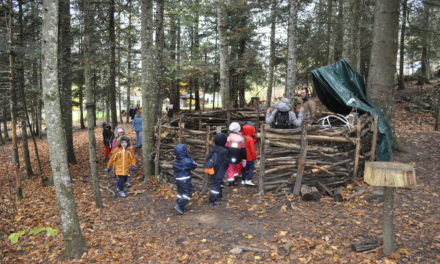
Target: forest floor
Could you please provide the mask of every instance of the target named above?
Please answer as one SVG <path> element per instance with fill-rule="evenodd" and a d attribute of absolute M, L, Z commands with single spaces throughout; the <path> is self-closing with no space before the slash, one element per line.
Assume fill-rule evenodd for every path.
<path fill-rule="evenodd" d="M 133 177 L 133 186 L 129 188 L 127 198 L 120 198 L 102 188 L 105 209 L 95 208 L 90 179 L 87 149 L 87 130 L 79 130 L 74 133 L 75 150 L 78 163 L 70 166 L 74 187 L 76 203 L 83 234 L 89 249 L 80 259 L 63 260 L 63 235 L 47 236 L 44 232 L 36 235 L 24 234 L 14 245 L 6 238 L 13 232 L 26 231 L 40 227 L 49 227 L 61 230 L 54 187 L 41 187 L 36 177 L 24 180 L 24 200 L 13 202 L 13 184 L 14 172 L 11 160 L 11 144 L 0 146 L 0 163 L 4 172 L 0 174 L 0 263 L 7 263 L 440 263 L 440 179 L 437 172 L 440 167 L 440 133 L 432 130 L 434 120 L 429 112 L 410 113 L 404 109 L 408 103 L 403 98 L 416 92 L 414 87 L 399 93 L 394 122 L 397 136 L 406 152 L 395 153 L 395 161 L 410 163 L 416 167 L 417 185 L 414 189 L 397 189 L 395 197 L 395 215 L 394 219 L 397 250 L 389 256 L 384 256 L 381 248 L 363 253 L 355 253 L 350 250 L 350 243 L 375 238 L 381 240 L 382 228 L 381 224 L 383 203 L 378 199 L 365 199 L 369 193 L 346 202 L 337 202 L 325 196 L 318 202 L 305 202 L 290 194 L 258 196 L 256 188 L 240 186 L 234 189 L 226 187 L 222 204 L 215 207 L 208 205 L 207 198 L 195 193 L 185 215 L 178 215 L 173 208 L 175 201 L 175 192 L 172 186 L 154 179 L 145 187 L 141 182 L 142 171 L 137 171 Z M 37 146 L 42 157 L 44 174 L 48 175 L 50 171 L 47 143 L 40 139 Z M 101 184 L 114 190 L 114 180 L 104 173 L 105 164 L 100 157 L 99 166 Z M 245 246 L 261 249 L 262 252 L 249 250 L 236 255 L 229 251 L 238 246 Z M 348 185 L 343 190 L 344 198 L 356 191 L 358 187 Z M 101 129 L 96 130 L 97 143 L 101 143 Z M 426 89 L 439 88 L 439 81 Z M 104 151 L 100 148 L 98 154 L 102 157 Z M 142 152 L 136 151 L 139 161 Z M 130 131 L 129 135 L 135 139 L 134 133 Z M 366 187 L 366 183 L 360 182 L 361 186 Z"/>

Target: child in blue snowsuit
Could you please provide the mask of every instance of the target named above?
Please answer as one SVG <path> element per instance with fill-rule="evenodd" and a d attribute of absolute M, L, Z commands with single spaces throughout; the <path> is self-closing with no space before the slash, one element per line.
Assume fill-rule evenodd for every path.
<path fill-rule="evenodd" d="M 190 156 L 185 145 L 183 144 L 179 144 L 174 147 L 174 151 L 176 156 L 176 160 L 173 164 L 174 174 L 176 182 L 177 188 L 177 202 L 174 208 L 179 214 L 183 214 L 185 205 L 190 201 L 193 191 L 193 187 L 191 181 L 191 175 L 190 171 L 195 169 L 197 166 L 197 164 Z"/>
<path fill-rule="evenodd" d="M 210 205 L 220 205 L 219 199 L 222 199 L 223 179 L 227 169 L 229 165 L 229 153 L 228 149 L 225 145 L 227 141 L 227 135 L 222 133 L 216 134 L 214 139 L 215 145 L 209 154 L 208 153 L 207 159 L 211 158 L 216 152 L 217 157 L 215 158 L 213 180 L 214 180 L 210 191 Z"/>

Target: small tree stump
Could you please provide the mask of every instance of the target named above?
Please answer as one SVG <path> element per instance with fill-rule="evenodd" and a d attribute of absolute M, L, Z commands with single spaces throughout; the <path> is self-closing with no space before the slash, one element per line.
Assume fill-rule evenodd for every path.
<path fill-rule="evenodd" d="M 392 162 L 365 162 L 364 181 L 373 186 L 384 186 L 384 213 L 383 226 L 384 248 L 384 254 L 389 254 L 395 250 L 393 224 L 394 202 L 394 191 L 395 187 L 411 187 L 416 185 L 415 170 L 412 165 Z"/>

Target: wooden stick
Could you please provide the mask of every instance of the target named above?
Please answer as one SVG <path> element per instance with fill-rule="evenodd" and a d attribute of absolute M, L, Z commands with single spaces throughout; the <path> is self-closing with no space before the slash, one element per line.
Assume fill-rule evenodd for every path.
<path fill-rule="evenodd" d="M 210 126 L 208 124 L 206 131 L 206 135 L 205 150 L 205 154 L 207 157 L 210 151 Z M 209 175 L 205 173 L 204 174 L 203 185 L 201 191 L 202 195 L 203 194 L 207 191 L 208 182 L 209 178 Z"/>
<path fill-rule="evenodd" d="M 155 166 L 155 176 L 159 176 L 160 170 L 159 172 L 159 168 L 160 164 L 159 165 L 160 157 L 161 139 L 161 127 L 160 122 L 159 125 L 157 127 L 157 134 L 156 149 Z"/>
<path fill-rule="evenodd" d="M 295 195 L 300 195 L 301 188 L 303 175 L 305 166 L 307 151 L 307 128 L 308 124 L 307 120 L 303 120 L 302 125 L 301 146 L 300 154 L 298 160 L 298 166 L 296 178 L 294 187 L 293 191 Z"/>
<path fill-rule="evenodd" d="M 373 136 L 371 142 L 371 152 L 370 161 L 374 161 L 376 156 L 376 151 L 378 132 L 378 117 L 376 114 L 373 118 L 373 123 L 372 127 L 373 131 Z"/>
<path fill-rule="evenodd" d="M 264 187 L 265 161 L 266 163 L 265 156 L 265 146 L 266 142 L 265 137 L 265 126 L 266 125 L 262 124 L 260 129 L 261 133 L 260 152 L 260 159 L 259 178 L 259 195 L 262 196 L 264 195 Z"/>
<path fill-rule="evenodd" d="M 347 137 L 336 136 L 332 136 L 312 135 L 307 135 L 307 140 L 310 141 L 331 142 L 350 143 L 355 144 L 355 139 L 345 138 Z M 301 140 L 301 135 L 283 135 L 271 134 L 267 133 L 266 136 L 267 139 L 275 139 L 294 140 Z"/>
<path fill-rule="evenodd" d="M 354 162 L 353 175 L 352 177 L 355 182 L 355 180 L 358 174 L 359 163 L 360 159 L 361 141 L 361 123 L 359 119 L 360 118 L 356 118 L 356 142 L 355 157 Z"/>

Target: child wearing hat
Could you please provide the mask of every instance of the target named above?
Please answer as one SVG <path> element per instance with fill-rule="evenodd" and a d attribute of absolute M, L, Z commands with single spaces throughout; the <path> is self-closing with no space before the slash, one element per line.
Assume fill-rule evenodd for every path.
<path fill-rule="evenodd" d="M 189 154 L 185 145 L 183 144 L 179 144 L 174 147 L 174 152 L 176 156 L 176 160 L 173 164 L 174 174 L 176 182 L 177 188 L 177 199 L 176 204 L 174 208 L 180 214 L 184 214 L 185 206 L 190 200 L 192 196 L 193 188 L 191 181 L 191 170 L 193 170 L 197 167 L 197 163 L 193 160 Z"/>
<path fill-rule="evenodd" d="M 114 165 L 115 169 L 115 173 L 118 179 L 116 184 L 116 188 L 119 193 L 120 197 L 127 197 L 124 191 L 124 187 L 128 177 L 130 171 L 133 172 L 136 170 L 136 159 L 133 153 L 129 148 L 130 146 L 130 141 L 128 137 L 122 136 L 118 142 L 118 146 L 113 151 L 113 153 L 107 165 L 107 172 L 109 173 Z"/>
<path fill-rule="evenodd" d="M 242 171 L 242 166 L 245 166 L 246 162 L 246 158 L 245 139 L 240 132 L 241 128 L 237 122 L 232 122 L 229 127 L 230 132 L 227 139 L 226 146 L 229 150 L 229 165 L 227 171 L 227 179 L 229 187 L 234 187 L 237 183 L 237 177 L 241 175 Z"/>

